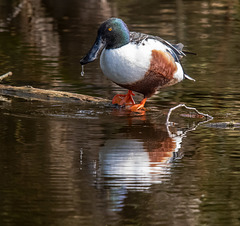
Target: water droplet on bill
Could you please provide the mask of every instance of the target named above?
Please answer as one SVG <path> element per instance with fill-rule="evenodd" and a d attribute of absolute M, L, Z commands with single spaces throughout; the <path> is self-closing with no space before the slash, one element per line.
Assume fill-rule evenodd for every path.
<path fill-rule="evenodd" d="M 84 76 L 84 65 L 82 65 L 81 77 L 82 76 Z"/>

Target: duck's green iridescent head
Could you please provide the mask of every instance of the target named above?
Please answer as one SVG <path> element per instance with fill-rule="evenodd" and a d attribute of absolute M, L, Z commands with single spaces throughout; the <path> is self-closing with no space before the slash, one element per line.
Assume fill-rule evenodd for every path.
<path fill-rule="evenodd" d="M 91 62 L 95 60 L 99 55 L 104 48 L 109 49 L 114 49 L 119 48 L 129 43 L 130 40 L 129 31 L 126 24 L 120 19 L 118 18 L 111 18 L 102 23 L 98 30 L 98 34 L 96 40 L 94 44 L 90 50 L 84 58 L 79 61 L 83 65 Z"/>
<path fill-rule="evenodd" d="M 110 18 L 101 25 L 98 31 L 98 36 L 101 36 L 105 41 L 106 39 L 106 49 L 111 49 L 118 48 L 129 43 L 129 39 L 130 39 L 129 35 L 129 31 L 126 24 L 120 19 L 118 18 Z"/>

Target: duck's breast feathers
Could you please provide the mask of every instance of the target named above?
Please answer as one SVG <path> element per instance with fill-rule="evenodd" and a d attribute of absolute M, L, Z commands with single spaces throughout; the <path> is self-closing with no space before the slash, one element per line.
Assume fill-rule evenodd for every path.
<path fill-rule="evenodd" d="M 104 49 L 101 55 L 100 60 L 100 65 L 103 72 L 107 77 L 116 83 L 121 84 L 127 84 L 135 82 L 142 79 L 146 73 L 150 66 L 151 54 L 152 48 L 148 45 L 137 45 L 131 42 L 117 49 Z"/>

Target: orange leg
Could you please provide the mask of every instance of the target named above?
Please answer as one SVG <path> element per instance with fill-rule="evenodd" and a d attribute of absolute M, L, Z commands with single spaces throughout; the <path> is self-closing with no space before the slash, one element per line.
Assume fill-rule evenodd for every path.
<path fill-rule="evenodd" d="M 139 103 L 141 104 L 135 104 L 132 106 L 130 108 L 131 111 L 135 111 L 142 110 L 143 109 L 144 111 L 144 106 L 146 102 L 147 98 L 145 98 Z"/>
<path fill-rule="evenodd" d="M 112 100 L 112 104 L 117 104 L 121 106 L 126 105 L 134 105 L 135 103 L 135 101 L 134 101 L 132 96 L 136 95 L 134 94 L 133 93 L 131 90 L 128 90 L 128 93 L 126 95 L 122 94 L 119 94 L 115 95 L 113 99 Z"/>

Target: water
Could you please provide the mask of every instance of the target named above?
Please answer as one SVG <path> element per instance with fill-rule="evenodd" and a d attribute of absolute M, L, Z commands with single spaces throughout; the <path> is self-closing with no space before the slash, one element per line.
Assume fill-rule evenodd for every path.
<path fill-rule="evenodd" d="M 240 183 L 239 98 L 240 94 L 239 61 L 240 6 L 238 1 L 155 1 L 118 1 L 114 0 L 104 1 L 53 1 L 37 0 L 17 1 L 0 0 L 0 75 L 12 70 L 13 76 L 5 80 L 4 84 L 19 86 L 28 85 L 40 88 L 60 90 L 97 96 L 111 99 L 115 94 L 125 92 L 102 75 L 98 61 L 84 66 L 84 78 L 81 74 L 82 70 L 79 60 L 89 49 L 94 41 L 99 23 L 111 16 L 121 17 L 128 25 L 130 29 L 160 36 L 174 43 L 182 42 L 189 51 L 196 52 L 197 56 L 189 55 L 182 60 L 186 73 L 197 81 L 195 82 L 186 80 L 157 94 L 146 102 L 147 114 L 134 114 L 108 106 L 46 103 L 38 101 L 28 101 L 18 98 L 3 97 L 0 101 L 0 225 L 179 225 L 240 225 L 240 200 L 239 195 Z M 166 126 L 168 109 L 182 103 L 212 116 L 213 120 L 203 123 L 203 119 L 188 117 L 189 111 L 175 110 L 171 116 L 170 121 L 175 123 Z M 136 100 L 141 100 L 141 96 L 137 95 Z"/>

